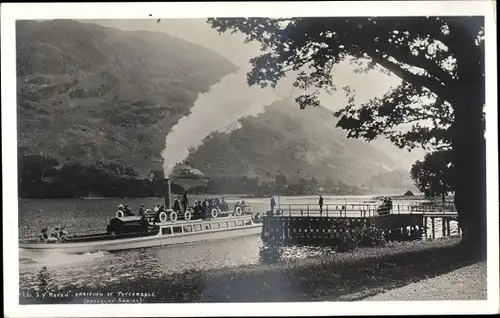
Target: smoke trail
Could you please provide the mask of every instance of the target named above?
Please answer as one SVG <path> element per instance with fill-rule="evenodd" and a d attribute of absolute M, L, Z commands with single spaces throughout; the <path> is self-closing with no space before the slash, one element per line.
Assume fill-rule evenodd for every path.
<path fill-rule="evenodd" d="M 238 72 L 227 75 L 218 83 L 212 86 L 209 92 L 200 94 L 193 106 L 189 115 L 181 118 L 166 137 L 166 148 L 161 152 L 164 160 L 163 167 L 165 176 L 170 176 L 176 164 L 183 162 L 188 157 L 190 148 L 197 149 L 203 142 L 204 138 L 214 132 L 228 133 L 240 127 L 239 119 L 249 116 L 256 116 L 264 112 L 266 107 L 276 101 L 291 95 L 293 88 L 290 80 L 284 81 L 274 89 L 248 85 L 245 76 L 248 71 L 243 69 Z"/>

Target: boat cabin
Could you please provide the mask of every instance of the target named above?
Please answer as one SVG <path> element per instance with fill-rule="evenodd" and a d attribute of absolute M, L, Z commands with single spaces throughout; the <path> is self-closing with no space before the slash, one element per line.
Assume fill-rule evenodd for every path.
<path fill-rule="evenodd" d="M 201 221 L 195 221 L 179 223 L 178 224 L 174 223 L 160 224 L 161 231 L 161 235 L 173 235 L 177 234 L 198 233 L 202 232 L 215 231 L 236 229 L 240 229 L 249 226 L 253 225 L 251 217 L 243 218 L 240 217 L 236 218 L 232 218 L 216 219 Z"/>

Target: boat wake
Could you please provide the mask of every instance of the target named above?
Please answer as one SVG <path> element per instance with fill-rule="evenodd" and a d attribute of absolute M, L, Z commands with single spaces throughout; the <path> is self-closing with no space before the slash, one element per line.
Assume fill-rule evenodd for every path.
<path fill-rule="evenodd" d="M 54 250 L 50 251 L 33 251 L 22 249 L 20 249 L 19 260 L 20 266 L 25 267 L 35 267 L 39 266 L 52 267 L 72 264 L 77 263 L 85 262 L 93 260 L 104 257 L 108 253 L 103 251 L 91 253 L 77 254 L 68 254 L 61 251 Z"/>

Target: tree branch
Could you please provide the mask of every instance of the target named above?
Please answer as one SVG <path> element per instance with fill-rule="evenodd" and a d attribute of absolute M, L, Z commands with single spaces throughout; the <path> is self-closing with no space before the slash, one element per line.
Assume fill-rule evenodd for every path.
<path fill-rule="evenodd" d="M 434 79 L 427 77 L 414 74 L 404 69 L 399 65 L 383 57 L 381 53 L 367 51 L 366 53 L 377 62 L 377 63 L 393 72 L 397 76 L 403 80 L 410 83 L 415 86 L 421 86 L 425 87 L 436 94 L 442 96 L 447 96 L 445 87 L 438 81 Z"/>

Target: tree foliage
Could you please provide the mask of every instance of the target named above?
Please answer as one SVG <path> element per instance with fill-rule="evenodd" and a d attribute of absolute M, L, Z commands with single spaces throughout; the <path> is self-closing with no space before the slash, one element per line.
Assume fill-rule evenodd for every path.
<path fill-rule="evenodd" d="M 392 89 L 383 96 L 357 108 L 352 101 L 334 114 L 340 118 L 338 126 L 348 131 L 348 137 L 371 140 L 384 135 L 401 148 L 438 146 L 445 147 L 451 144 L 450 128 L 453 121 L 453 94 L 450 88 L 458 85 L 460 69 L 458 63 L 474 54 L 478 50 L 483 49 L 484 42 L 463 43 L 460 39 L 465 32 L 475 39 L 482 33 L 482 18 L 443 18 L 435 17 L 391 18 L 303 18 L 281 19 L 256 18 L 246 19 L 209 19 L 209 23 L 220 32 L 243 32 L 247 41 L 259 41 L 265 53 L 252 59 L 253 69 L 248 74 L 248 83 L 273 87 L 290 72 L 297 72 L 297 76 L 294 85 L 306 93 L 296 98 L 301 108 L 319 105 L 320 91 L 334 91 L 332 67 L 348 57 L 359 73 L 377 69 L 383 72 L 392 72 L 402 79 L 401 85 Z M 481 70 L 482 59 L 473 59 L 473 63 Z M 351 90 L 345 89 L 349 97 L 356 93 Z M 462 48 L 469 43 L 468 51 Z M 462 23 L 467 23 L 468 29 Z"/>
<path fill-rule="evenodd" d="M 454 192 L 454 183 L 453 179 L 454 175 L 452 163 L 451 152 L 449 151 L 437 151 L 432 153 L 426 154 L 423 161 L 416 161 L 411 168 L 410 173 L 412 179 L 414 180 L 417 187 L 426 197 L 431 198 L 438 196 L 444 197 L 448 192 Z"/>
<path fill-rule="evenodd" d="M 345 90 L 349 97 L 349 103 L 334 114 L 340 118 L 337 125 L 347 131 L 350 138 L 361 138 L 370 141 L 380 136 L 386 137 L 399 147 L 410 149 L 420 146 L 428 150 L 451 150 L 451 159 L 455 168 L 455 202 L 459 215 L 459 221 L 463 227 L 465 240 L 484 247 L 486 235 L 486 196 L 484 118 L 483 108 L 485 101 L 484 74 L 484 16 L 463 17 L 375 17 L 291 18 L 278 19 L 264 18 L 220 18 L 207 20 L 219 32 L 242 32 L 248 41 L 259 41 L 263 54 L 252 59 L 253 68 L 248 74 L 248 83 L 263 86 L 274 86 L 289 73 L 295 72 L 297 76 L 294 85 L 305 93 L 295 99 L 301 108 L 320 105 L 320 91 L 334 91 L 332 68 L 337 63 L 348 58 L 355 66 L 358 72 L 365 72 L 374 69 L 395 74 L 402 80 L 400 85 L 389 90 L 385 95 L 360 106 L 354 106 L 354 92 L 347 86 Z"/>

